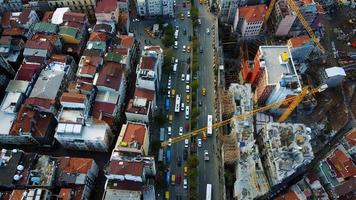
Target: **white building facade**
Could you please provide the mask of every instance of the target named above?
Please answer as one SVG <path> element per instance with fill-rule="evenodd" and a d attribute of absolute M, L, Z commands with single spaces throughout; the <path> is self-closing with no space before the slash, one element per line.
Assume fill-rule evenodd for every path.
<path fill-rule="evenodd" d="M 161 16 L 161 15 L 170 17 L 174 17 L 174 13 L 173 0 L 137 0 L 136 3 L 137 14 L 142 17 L 150 17 Z"/>

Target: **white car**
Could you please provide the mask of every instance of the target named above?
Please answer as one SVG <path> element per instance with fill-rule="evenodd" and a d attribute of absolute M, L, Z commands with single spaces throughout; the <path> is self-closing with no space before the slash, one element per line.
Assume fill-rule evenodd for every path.
<path fill-rule="evenodd" d="M 168 129 L 167 134 L 170 136 L 172 132 L 172 128 L 169 126 L 168 128 L 167 126 L 167 131 Z"/>
<path fill-rule="evenodd" d="M 178 64 L 178 59 L 175 59 L 175 64 Z"/>
<path fill-rule="evenodd" d="M 187 189 L 187 181 L 186 177 L 183 181 L 183 188 L 186 189 Z"/>
<path fill-rule="evenodd" d="M 208 150 L 204 150 L 204 159 L 205 161 L 209 161 L 209 155 Z"/>
<path fill-rule="evenodd" d="M 209 36 L 210 32 L 209 28 L 208 27 L 206 30 L 206 34 L 208 34 Z"/>
<path fill-rule="evenodd" d="M 183 81 L 184 83 L 185 79 L 185 74 L 182 74 L 181 77 L 181 81 Z"/>
<path fill-rule="evenodd" d="M 201 21 L 202 20 L 198 19 L 198 24 L 201 25 Z"/>
<path fill-rule="evenodd" d="M 176 30 L 179 30 L 179 26 L 177 24 L 175 27 Z"/>
<path fill-rule="evenodd" d="M 182 52 L 185 52 L 186 51 L 186 47 L 187 46 L 183 45 L 182 50 Z"/>
<path fill-rule="evenodd" d="M 184 111 L 185 107 L 184 102 L 182 102 L 181 105 L 181 111 Z"/>
<path fill-rule="evenodd" d="M 168 79 L 168 84 L 167 88 L 170 89 L 171 89 L 171 79 Z"/>
<path fill-rule="evenodd" d="M 185 119 L 187 119 L 188 121 L 190 113 L 190 109 L 188 105 L 186 106 L 185 115 Z"/>
<path fill-rule="evenodd" d="M 185 148 L 188 148 L 189 140 L 187 139 L 185 139 L 184 143 L 185 143 L 184 147 L 185 145 Z"/>
<path fill-rule="evenodd" d="M 173 3 L 174 6 L 176 6 L 176 1 L 174 0 Z"/>
<path fill-rule="evenodd" d="M 198 147 L 202 147 L 202 139 L 200 138 L 198 138 Z"/>
<path fill-rule="evenodd" d="M 183 135 L 183 127 L 179 127 L 179 135 Z"/>
<path fill-rule="evenodd" d="M 186 93 L 189 93 L 190 91 L 190 86 L 188 85 L 186 85 Z"/>
<path fill-rule="evenodd" d="M 172 57 L 171 64 L 174 64 L 175 60 L 175 57 Z"/>
<path fill-rule="evenodd" d="M 171 94 L 170 96 L 171 92 L 172 91 L 168 90 L 167 95 L 170 99 Z"/>
<path fill-rule="evenodd" d="M 176 40 L 174 43 L 174 48 L 177 49 L 178 47 L 178 42 Z"/>
<path fill-rule="evenodd" d="M 172 139 L 170 137 L 168 140 L 168 146 L 171 146 L 172 142 Z"/>
<path fill-rule="evenodd" d="M 190 11 L 187 12 L 187 16 L 189 19 L 190 15 Z"/>

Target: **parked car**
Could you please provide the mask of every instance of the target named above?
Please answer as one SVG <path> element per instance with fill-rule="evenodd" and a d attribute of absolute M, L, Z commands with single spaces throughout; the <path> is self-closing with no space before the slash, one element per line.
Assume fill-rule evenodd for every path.
<path fill-rule="evenodd" d="M 185 146 L 184 144 L 185 148 L 188 148 L 189 140 L 187 139 L 186 138 L 184 142 Z"/>
<path fill-rule="evenodd" d="M 183 127 L 179 127 L 179 135 L 183 135 Z"/>
<path fill-rule="evenodd" d="M 205 161 L 209 161 L 209 155 L 208 150 L 204 150 L 204 159 Z"/>
<path fill-rule="evenodd" d="M 176 177 L 176 183 L 177 185 L 181 184 L 181 177 L 182 176 L 178 175 Z"/>
<path fill-rule="evenodd" d="M 208 27 L 206 30 L 206 34 L 209 35 L 210 33 L 210 31 Z"/>
<path fill-rule="evenodd" d="M 168 140 L 168 146 L 171 146 L 172 142 L 172 139 L 170 137 Z"/>
<path fill-rule="evenodd" d="M 185 107 L 184 102 L 182 102 L 181 105 L 181 111 L 184 111 Z"/>
<path fill-rule="evenodd" d="M 187 12 L 187 17 L 190 18 L 190 11 Z"/>
<path fill-rule="evenodd" d="M 206 94 L 206 88 L 202 88 L 202 95 L 205 96 Z"/>
<path fill-rule="evenodd" d="M 168 126 L 167 129 L 167 134 L 170 136 L 172 132 L 172 130 L 171 126 Z"/>
<path fill-rule="evenodd" d="M 187 189 L 187 179 L 185 178 L 183 182 L 183 188 L 186 189 Z"/>
<path fill-rule="evenodd" d="M 201 25 L 201 21 L 202 20 L 198 19 L 198 24 Z"/>
<path fill-rule="evenodd" d="M 202 147 L 202 139 L 200 138 L 198 138 L 198 147 Z"/>
<path fill-rule="evenodd" d="M 183 45 L 182 50 L 182 52 L 185 52 L 186 51 L 186 47 L 187 46 Z"/>
<path fill-rule="evenodd" d="M 182 74 L 181 77 L 181 81 L 183 81 L 184 83 L 185 79 L 185 74 Z"/>
<path fill-rule="evenodd" d="M 190 86 L 188 85 L 186 85 L 186 93 L 190 93 Z"/>

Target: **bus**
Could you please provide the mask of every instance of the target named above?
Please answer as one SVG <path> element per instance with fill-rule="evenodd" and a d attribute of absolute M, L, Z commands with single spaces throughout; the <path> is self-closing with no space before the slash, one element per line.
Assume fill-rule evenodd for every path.
<path fill-rule="evenodd" d="M 213 119 L 212 121 L 212 115 L 208 115 L 207 124 L 207 135 L 210 136 L 212 135 L 212 123 Z"/>
<path fill-rule="evenodd" d="M 180 95 L 176 95 L 175 108 L 175 112 L 178 113 L 180 112 L 181 99 Z"/>
<path fill-rule="evenodd" d="M 211 200 L 212 199 L 211 195 L 212 197 L 212 184 L 207 184 L 206 193 L 206 200 Z"/>
<path fill-rule="evenodd" d="M 158 158 L 158 162 L 163 162 L 163 150 L 161 147 L 159 150 Z"/>
<path fill-rule="evenodd" d="M 165 99 L 165 108 L 167 111 L 170 110 L 170 99 L 171 98 L 167 97 Z"/>

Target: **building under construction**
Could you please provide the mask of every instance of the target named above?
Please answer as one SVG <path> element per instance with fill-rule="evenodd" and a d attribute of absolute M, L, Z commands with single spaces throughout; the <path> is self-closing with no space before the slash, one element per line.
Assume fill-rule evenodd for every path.
<path fill-rule="evenodd" d="M 269 188 L 270 188 L 266 177 L 263 168 L 259 154 L 258 148 L 255 142 L 254 136 L 253 117 L 247 117 L 243 120 L 232 120 L 230 124 L 231 128 L 230 137 L 234 136 L 232 141 L 236 144 L 235 151 L 239 152 L 239 156 L 235 157 L 236 171 L 236 180 L 234 184 L 234 197 L 238 199 L 253 199 L 268 192 Z M 226 106 L 232 107 L 234 111 L 233 115 L 237 116 L 253 110 L 252 90 L 249 84 L 244 85 L 234 84 L 230 84 L 232 85 L 228 88 L 232 98 L 232 104 Z M 224 152 L 224 158 L 227 159 L 230 157 L 234 156 L 230 140 L 229 145 L 229 152 Z M 233 160 L 231 157 L 229 161 Z"/>
<path fill-rule="evenodd" d="M 312 131 L 303 124 L 295 124 L 275 123 L 271 122 L 265 124 L 264 128 L 260 132 L 263 144 L 262 151 L 262 156 L 265 169 L 270 185 L 275 185 L 281 183 L 284 179 L 288 177 L 297 171 L 301 167 L 311 162 L 314 156 L 310 142 L 310 132 Z"/>

